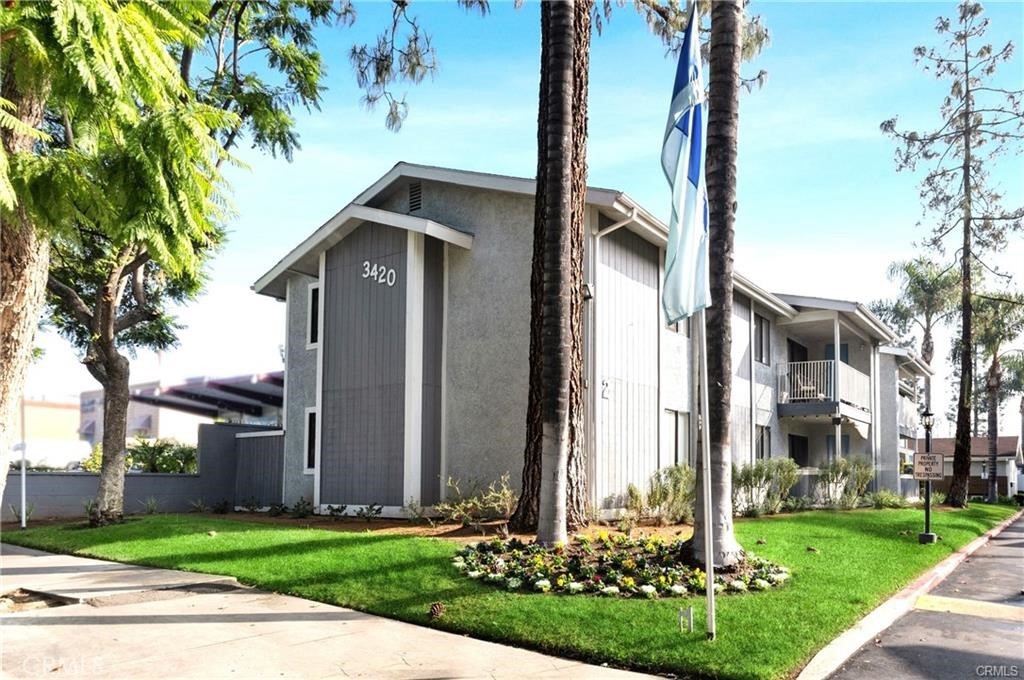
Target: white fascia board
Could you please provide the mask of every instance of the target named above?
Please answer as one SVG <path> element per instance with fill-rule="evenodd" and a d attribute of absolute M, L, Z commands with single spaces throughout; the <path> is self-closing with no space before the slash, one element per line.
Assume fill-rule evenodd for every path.
<path fill-rule="evenodd" d="M 344 238 L 363 222 L 375 222 L 430 236 L 465 249 L 472 249 L 473 235 L 452 228 L 435 221 L 357 204 L 350 203 L 293 250 L 272 269 L 255 282 L 252 289 L 257 293 L 275 295 L 274 291 L 270 289 L 286 271 L 295 270 L 314 276 L 314 272 L 306 272 L 297 266 L 303 260 L 327 250 Z"/>
<path fill-rule="evenodd" d="M 399 162 L 391 170 L 356 197 L 352 203 L 365 204 L 372 200 L 401 178 L 407 178 L 446 183 L 469 187 L 520 194 L 533 195 L 536 190 L 536 182 L 532 179 L 516 177 L 473 171 L 438 167 Z M 611 190 L 592 187 L 587 188 L 587 203 L 610 206 L 619 193 Z"/>
<path fill-rule="evenodd" d="M 741 274 L 734 272 L 733 277 L 734 288 L 758 303 L 785 319 L 791 319 L 797 315 L 797 310 L 775 295 L 760 287 Z"/>

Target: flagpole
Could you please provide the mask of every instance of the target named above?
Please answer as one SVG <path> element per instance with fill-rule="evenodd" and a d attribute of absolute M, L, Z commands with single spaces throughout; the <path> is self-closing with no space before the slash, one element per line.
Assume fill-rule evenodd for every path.
<path fill-rule="evenodd" d="M 702 308 L 699 312 L 698 334 L 700 402 L 701 418 L 702 472 L 703 526 L 707 605 L 706 620 L 707 640 L 716 639 L 713 536 L 711 505 L 711 466 L 709 422 L 708 371 L 706 325 L 706 311 Z"/>

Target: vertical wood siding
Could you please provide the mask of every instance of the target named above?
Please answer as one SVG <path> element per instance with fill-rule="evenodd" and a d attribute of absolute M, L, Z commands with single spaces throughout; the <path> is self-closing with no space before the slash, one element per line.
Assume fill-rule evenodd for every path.
<path fill-rule="evenodd" d="M 629 482 L 644 490 L 650 477 L 658 468 L 658 433 L 659 413 L 658 390 L 658 337 L 661 317 L 658 296 L 658 248 L 623 227 L 601 240 L 596 297 L 598 301 L 596 343 L 598 385 L 594 395 L 597 400 L 597 472 L 593 490 L 594 500 L 601 507 L 620 507 Z"/>
<path fill-rule="evenodd" d="M 364 224 L 327 252 L 320 299 L 325 311 L 321 342 L 323 354 L 323 389 L 320 420 L 322 430 L 320 484 L 321 504 L 364 504 L 403 505 L 405 355 L 406 345 L 405 331 L 407 231 L 376 224 Z M 363 261 L 395 269 L 397 277 L 394 287 L 363 278 Z"/>
<path fill-rule="evenodd" d="M 284 435 L 269 436 L 236 438 L 235 445 L 237 453 L 234 497 L 236 506 L 252 501 L 259 508 L 282 502 L 282 480 Z"/>
<path fill-rule="evenodd" d="M 440 500 L 441 423 L 442 349 L 444 327 L 443 290 L 444 244 L 437 239 L 426 237 L 425 244 L 423 318 L 424 327 L 423 352 L 421 494 L 420 505 L 430 505 Z"/>

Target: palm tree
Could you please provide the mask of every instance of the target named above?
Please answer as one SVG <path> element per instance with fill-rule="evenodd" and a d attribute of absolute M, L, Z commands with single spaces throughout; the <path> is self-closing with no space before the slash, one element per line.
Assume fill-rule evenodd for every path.
<path fill-rule="evenodd" d="M 908 335 L 912 326 L 917 326 L 922 333 L 921 358 L 930 367 L 934 354 L 933 331 L 941 324 L 948 320 L 957 309 L 956 305 L 960 286 L 960 278 L 955 268 L 941 268 L 938 264 L 926 257 L 919 257 L 911 260 L 893 262 L 888 269 L 888 278 L 900 286 L 900 292 L 896 300 L 876 302 L 872 307 L 874 311 L 903 335 Z M 925 389 L 925 408 L 931 410 L 931 379 L 927 377 Z"/>
<path fill-rule="evenodd" d="M 997 297 L 978 294 L 974 302 L 974 329 L 980 350 L 989 361 L 986 384 L 988 427 L 988 501 L 994 503 L 998 494 L 996 473 L 998 432 L 998 410 L 1003 397 L 1007 396 L 1005 388 L 1002 356 L 1006 344 L 1015 341 L 1024 331 L 1024 296 L 1016 294 L 1002 294 Z M 1007 362 L 1012 377 L 1009 384 L 1018 383 L 1021 377 L 1017 375 L 1021 361 Z"/>
<path fill-rule="evenodd" d="M 737 183 L 738 123 L 742 48 L 743 0 L 718 0 L 712 4 L 709 61 L 709 112 L 707 136 L 706 180 L 709 206 L 709 270 L 712 305 L 707 311 L 709 420 L 708 432 L 711 454 L 713 548 L 715 565 L 733 566 L 743 554 L 733 532 L 730 430 L 731 378 L 731 335 L 733 252 Z M 702 487 L 698 483 L 693 545 L 694 559 L 703 562 L 704 529 L 702 508 L 704 501 Z M 701 462 L 697 464 L 698 479 L 702 473 Z"/>

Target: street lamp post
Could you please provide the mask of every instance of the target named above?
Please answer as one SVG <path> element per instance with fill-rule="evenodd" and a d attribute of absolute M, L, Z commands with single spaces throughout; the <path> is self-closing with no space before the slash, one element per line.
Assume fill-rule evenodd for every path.
<path fill-rule="evenodd" d="M 919 534 L 919 544 L 926 544 L 935 543 L 937 539 L 936 534 L 932 533 L 931 528 L 931 499 L 932 483 L 930 479 L 925 481 L 925 528 L 924 532 Z M 934 415 L 929 411 L 925 411 L 920 418 L 925 431 L 925 453 L 931 453 L 931 438 L 932 428 L 934 424 Z"/>

